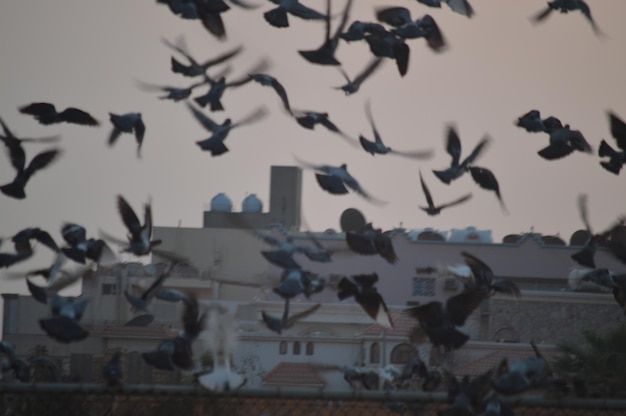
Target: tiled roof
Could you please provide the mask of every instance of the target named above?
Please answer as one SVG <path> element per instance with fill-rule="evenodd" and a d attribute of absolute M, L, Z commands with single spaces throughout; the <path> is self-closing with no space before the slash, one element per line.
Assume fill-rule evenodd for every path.
<path fill-rule="evenodd" d="M 460 364 L 454 370 L 454 374 L 461 375 L 468 375 L 473 376 L 482 374 L 489 370 L 497 367 L 505 357 L 510 362 L 519 359 L 533 358 L 535 355 L 529 344 L 528 349 L 510 348 L 505 348 L 497 349 L 486 352 L 486 354 L 477 359 Z M 539 350 L 549 363 L 557 354 L 557 351 L 544 351 L 539 345 Z"/>
<path fill-rule="evenodd" d="M 273 369 L 263 376 L 263 383 L 266 385 L 299 386 L 324 387 L 326 384 L 325 380 L 319 375 L 313 366 L 309 363 L 281 362 Z"/>
<path fill-rule="evenodd" d="M 390 329 L 383 326 L 377 323 L 371 325 L 363 330 L 362 335 L 382 335 L 384 330 L 386 335 L 393 336 L 409 336 L 415 327 L 419 327 L 418 321 L 415 319 L 401 312 L 391 313 L 391 320 L 394 327 Z"/>

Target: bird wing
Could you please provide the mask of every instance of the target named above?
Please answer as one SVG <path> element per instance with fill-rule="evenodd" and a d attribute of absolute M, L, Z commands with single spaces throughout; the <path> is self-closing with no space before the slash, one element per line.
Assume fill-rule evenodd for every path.
<path fill-rule="evenodd" d="M 43 115 L 43 114 L 56 113 L 56 109 L 54 105 L 50 103 L 39 102 L 36 102 L 23 106 L 18 109 L 20 113 L 25 114 L 31 115 L 37 117 Z"/>
<path fill-rule="evenodd" d="M 468 166 L 472 164 L 479 156 L 488 144 L 490 142 L 490 138 L 486 135 L 475 147 L 469 156 L 466 157 L 462 163 L 463 166 Z"/>
<path fill-rule="evenodd" d="M 468 200 L 472 197 L 472 193 L 461 196 L 461 197 L 450 202 L 439 205 L 438 208 L 441 210 L 445 209 L 445 208 L 460 204 Z"/>
<path fill-rule="evenodd" d="M 480 304 L 486 295 L 486 293 L 480 286 L 473 286 L 469 288 L 466 288 L 463 292 L 448 299 L 446 303 L 446 310 L 451 321 L 456 326 L 460 326 L 464 325 L 467 318 Z"/>
<path fill-rule="evenodd" d="M 382 139 L 375 125 L 375 124 L 371 110 L 371 104 L 369 100 L 368 100 L 365 107 L 366 113 L 367 118 L 371 125 L 374 136 L 376 143 L 378 143 L 383 144 Z"/>
<path fill-rule="evenodd" d="M 224 62 L 236 56 L 243 50 L 243 46 L 239 46 L 235 48 L 216 57 L 203 62 L 203 63 L 199 65 L 205 69 L 207 69 L 210 67 Z"/>
<path fill-rule="evenodd" d="M 255 122 L 264 118 L 267 114 L 268 113 L 266 107 L 263 106 L 258 108 L 253 112 L 246 116 L 236 123 L 231 124 L 231 128 L 242 125 Z"/>
<path fill-rule="evenodd" d="M 615 114 L 613 112 L 609 112 L 609 119 L 611 134 L 615 140 L 617 145 L 621 150 L 626 151 L 626 123 L 622 120 Z"/>
<path fill-rule="evenodd" d="M 451 166 L 455 166 L 459 164 L 461 152 L 461 144 L 460 139 L 458 135 L 454 126 L 449 126 L 448 129 L 447 139 L 446 146 L 446 151 L 452 158 Z"/>
<path fill-rule="evenodd" d="M 586 229 L 591 235 L 592 233 L 590 225 L 588 218 L 588 214 L 587 203 L 588 198 L 586 194 L 581 194 L 578 198 L 578 207 L 581 218 Z"/>
<path fill-rule="evenodd" d="M 200 124 L 208 130 L 212 132 L 216 130 L 220 126 L 216 123 L 206 115 L 199 110 L 194 107 L 191 104 L 187 103 L 187 107 L 189 108 L 193 115 Z"/>
<path fill-rule="evenodd" d="M 126 227 L 132 235 L 139 233 L 141 229 L 141 225 L 139 219 L 132 208 L 128 203 L 122 195 L 118 195 L 118 210 Z"/>
<path fill-rule="evenodd" d="M 64 121 L 70 123 L 89 126 L 97 126 L 101 123 L 97 120 L 88 113 L 84 111 L 77 108 L 72 107 L 68 107 L 58 115 Z"/>
<path fill-rule="evenodd" d="M 420 180 L 422 189 L 428 204 L 429 208 L 434 208 L 434 203 L 430 192 L 426 184 L 423 179 L 423 177 L 420 170 L 419 174 L 420 176 Z"/>
<path fill-rule="evenodd" d="M 369 64 L 365 67 L 363 71 L 358 74 L 353 81 L 353 83 L 358 85 L 362 84 L 365 80 L 377 70 L 383 61 L 383 59 L 378 57 L 371 60 Z"/>
<path fill-rule="evenodd" d="M 27 180 L 37 171 L 45 168 L 51 163 L 60 155 L 61 151 L 58 149 L 51 149 L 53 150 L 44 151 L 36 155 L 31 161 L 28 166 L 24 171 L 24 175 L 26 180 Z"/>
<path fill-rule="evenodd" d="M 464 258 L 465 262 L 470 268 L 473 276 L 475 280 L 480 285 L 489 285 L 493 279 L 493 273 L 490 267 L 485 263 L 476 257 L 471 254 L 464 251 L 461 253 Z"/>

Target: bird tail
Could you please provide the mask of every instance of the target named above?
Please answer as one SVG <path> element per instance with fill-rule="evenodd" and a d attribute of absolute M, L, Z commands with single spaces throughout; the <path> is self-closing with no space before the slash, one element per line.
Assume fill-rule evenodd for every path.
<path fill-rule="evenodd" d="M 282 28 L 289 27 L 288 17 L 286 10 L 282 7 L 278 7 L 276 8 L 264 13 L 264 19 L 271 25 L 278 28 Z"/>
<path fill-rule="evenodd" d="M 602 140 L 599 147 L 598 154 L 601 158 L 607 156 L 612 158 L 613 157 L 617 155 L 617 152 L 604 140 Z"/>
<path fill-rule="evenodd" d="M 6 195 L 17 199 L 24 199 L 26 196 L 24 189 L 24 187 L 17 184 L 13 182 L 14 183 L 7 184 L 0 187 L 0 191 Z"/>
<path fill-rule="evenodd" d="M 345 277 L 341 277 L 343 278 L 338 282 L 338 296 L 339 300 L 343 300 L 349 297 L 354 296 L 358 293 L 358 289 L 357 285 Z"/>

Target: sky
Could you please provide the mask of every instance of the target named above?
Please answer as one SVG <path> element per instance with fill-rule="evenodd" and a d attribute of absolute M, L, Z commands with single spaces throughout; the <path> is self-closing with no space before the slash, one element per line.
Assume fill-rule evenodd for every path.
<path fill-rule="evenodd" d="M 617 177 L 601 168 L 596 151 L 602 138 L 615 145 L 610 136 L 607 113 L 610 109 L 626 120 L 626 60 L 624 54 L 626 1 L 620 0 L 589 2 L 595 20 L 605 36 L 597 37 L 581 13 L 553 14 L 539 25 L 529 19 L 546 6 L 545 0 L 471 0 L 476 15 L 471 20 L 446 8 L 432 9 L 413 1 L 355 0 L 349 20 L 375 21 L 374 9 L 384 6 L 409 7 L 414 20 L 430 13 L 449 42 L 444 53 L 432 53 L 422 39 L 408 40 L 411 50 L 408 73 L 402 78 L 389 60 L 351 97 L 333 88 L 345 82 L 337 68 L 310 65 L 296 51 L 317 48 L 324 38 L 324 23 L 289 17 L 290 28 L 278 29 L 267 24 L 261 15 L 275 6 L 268 1 L 248 0 L 259 5 L 254 11 L 233 7 L 223 15 L 228 38 L 221 42 L 207 32 L 198 21 L 182 20 L 154 1 L 24 0 L 0 5 L 2 71 L 0 75 L 0 115 L 18 137 L 62 136 L 58 144 L 25 144 L 28 160 L 43 149 L 61 147 L 63 154 L 52 166 L 34 175 L 26 189 L 27 199 L 18 201 L 0 194 L 0 236 L 6 239 L 25 227 L 40 226 L 61 242 L 60 226 L 67 221 L 85 225 L 89 236 L 97 236 L 99 228 L 122 238 L 126 233 L 116 208 L 116 195 L 123 195 L 137 211 L 151 198 L 156 226 L 202 227 L 202 213 L 214 195 L 225 191 L 238 211 L 245 196 L 255 192 L 268 210 L 270 165 L 295 165 L 295 157 L 312 163 L 335 165 L 345 164 L 364 189 L 387 204 L 379 207 L 354 194 L 333 196 L 320 189 L 311 170 L 303 173 L 303 215 L 312 230 L 338 229 L 340 213 L 348 207 L 358 208 L 377 227 L 433 228 L 441 230 L 471 226 L 492 230 L 495 242 L 508 234 L 532 231 L 566 239 L 582 225 L 575 203 L 579 194 L 588 193 L 590 226 L 601 231 L 626 211 L 625 173 Z M 235 122 L 263 105 L 269 113 L 262 121 L 234 129 L 226 141 L 231 152 L 214 158 L 194 143 L 209 136 L 183 104 L 157 98 L 159 94 L 138 89 L 138 81 L 184 87 L 195 81 L 170 72 L 170 56 L 184 60 L 163 44 L 162 39 L 173 41 L 183 36 L 191 55 L 202 61 L 241 45 L 245 50 L 231 61 L 231 80 L 246 74 L 263 57 L 272 63 L 267 72 L 283 83 L 294 109 L 329 112 L 331 121 L 352 137 L 373 136 L 363 108 L 370 99 L 375 122 L 386 144 L 398 150 L 433 149 L 434 155 L 430 160 L 412 160 L 391 155 L 372 156 L 322 128 L 304 130 L 284 110 L 272 89 L 252 83 L 224 92 L 224 112 L 205 113 L 219 122 L 230 116 Z M 494 194 L 479 188 L 468 174 L 445 186 L 430 171 L 447 167 L 451 159 L 445 151 L 445 134 L 449 124 L 455 124 L 466 156 L 485 134 L 492 141 L 476 163 L 495 173 L 509 214 L 503 212 Z M 535 108 L 545 116 L 553 115 L 582 132 L 595 151 L 592 155 L 577 152 L 559 161 L 545 161 L 535 153 L 548 143 L 547 135 L 531 134 L 513 125 L 517 117 Z M 35 101 L 53 102 L 60 110 L 71 105 L 89 112 L 102 123 L 96 128 L 64 124 L 43 126 L 16 109 Z M 137 159 L 134 137 L 124 134 L 111 149 L 106 144 L 111 128 L 108 113 L 142 112 L 146 130 L 141 159 Z M 336 56 L 351 77 L 372 59 L 366 42 L 340 43 Z M 437 203 L 446 202 L 472 191 L 473 199 L 431 218 L 416 207 L 426 203 L 419 182 L 420 169 Z M 7 156 L 0 166 L 0 183 L 10 183 L 14 174 Z M 11 283 L 0 280 L 0 292 L 24 291 L 26 285 Z M 303 3 L 324 12 L 326 1 L 308 0 Z M 333 1 L 333 14 L 343 9 L 345 1 Z M 32 269 L 29 261 L 10 270 Z M 53 257 L 42 246 L 36 256 Z M 7 241 L 0 249 L 11 250 Z"/>

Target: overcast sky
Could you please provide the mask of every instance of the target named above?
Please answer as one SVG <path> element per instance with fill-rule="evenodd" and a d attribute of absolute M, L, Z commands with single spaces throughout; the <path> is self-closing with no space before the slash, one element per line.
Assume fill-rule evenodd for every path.
<path fill-rule="evenodd" d="M 380 208 L 355 195 L 333 196 L 319 189 L 312 171 L 303 174 L 303 215 L 313 231 L 339 227 L 339 214 L 348 207 L 359 208 L 376 227 L 436 228 L 442 230 L 471 226 L 493 230 L 494 242 L 511 233 L 534 231 L 564 237 L 583 227 L 575 203 L 580 192 L 589 194 L 590 223 L 598 231 L 626 212 L 626 171 L 617 177 L 600 168 L 597 149 L 602 137 L 611 142 L 606 112 L 610 109 L 626 119 L 625 61 L 624 54 L 626 2 L 619 0 L 589 2 L 596 22 L 607 36 L 597 37 L 581 13 L 554 14 L 537 26 L 529 18 L 546 7 L 546 0 L 506 1 L 471 0 L 476 13 L 472 20 L 452 12 L 449 8 L 431 9 L 414 1 L 355 0 L 350 20 L 373 21 L 375 7 L 396 5 L 410 8 L 414 19 L 429 13 L 436 20 L 450 47 L 436 55 L 419 39 L 409 41 L 411 52 L 408 74 L 401 78 L 390 60 L 351 97 L 331 88 L 344 83 L 338 68 L 309 65 L 296 51 L 317 48 L 324 37 L 324 24 L 290 17 L 291 28 L 279 29 L 267 25 L 261 14 L 274 6 L 262 0 L 256 10 L 231 9 L 223 15 L 228 36 L 224 42 L 214 38 L 196 21 L 184 21 L 154 1 L 23 0 L 3 3 L 0 14 L 2 70 L 0 77 L 0 115 L 21 138 L 60 134 L 63 154 L 49 169 L 36 174 L 26 188 L 27 199 L 19 201 L 0 195 L 0 236 L 9 237 L 28 225 L 44 228 L 60 240 L 59 228 L 65 220 L 85 225 L 91 237 L 101 229 L 120 237 L 126 234 L 116 208 L 116 194 L 123 194 L 137 211 L 152 197 L 155 225 L 201 227 L 202 212 L 216 193 L 226 192 L 238 211 L 246 194 L 256 193 L 268 209 L 270 165 L 294 165 L 294 156 L 310 162 L 337 165 L 344 163 L 367 191 L 388 203 Z M 377 125 L 387 144 L 399 150 L 433 149 L 434 158 L 424 161 L 370 155 L 320 127 L 312 131 L 303 129 L 283 111 L 273 90 L 254 83 L 224 92 L 224 111 L 208 114 L 220 123 L 227 116 L 236 121 L 264 104 L 270 115 L 258 123 L 233 130 L 226 143 L 231 151 L 217 158 L 200 150 L 194 142 L 209 137 L 183 104 L 157 99 L 158 94 L 139 90 L 135 81 L 185 87 L 194 81 L 170 72 L 171 51 L 162 41 L 185 37 L 190 52 L 201 62 L 241 44 L 246 49 L 232 61 L 232 78 L 240 77 L 264 56 L 271 60 L 270 72 L 285 86 L 293 108 L 329 112 L 331 120 L 352 137 L 372 136 L 363 106 L 369 98 Z M 478 188 L 468 174 L 447 186 L 432 176 L 432 169 L 444 169 L 451 161 L 444 148 L 447 124 L 455 123 L 466 156 L 485 134 L 493 139 L 476 164 L 494 171 L 510 214 L 503 214 L 494 194 Z M 557 117 L 583 133 L 594 149 L 593 156 L 577 152 L 559 161 L 545 161 L 535 153 L 549 142 L 546 135 L 533 135 L 514 126 L 515 119 L 533 108 Z M 71 105 L 90 112 L 103 123 L 98 128 L 70 125 L 42 126 L 16 109 L 33 101 L 52 102 L 61 109 Z M 105 145 L 111 128 L 107 113 L 141 112 L 147 129 L 141 159 L 137 159 L 133 136 L 124 134 L 112 149 Z M 425 204 L 418 177 L 420 168 L 438 204 L 472 191 L 472 201 L 430 218 L 416 207 Z M 371 60 L 367 44 L 341 42 L 336 55 L 352 77 Z M 7 157 L 0 165 L 0 183 L 10 182 L 14 174 Z M 26 144 L 27 160 L 53 144 Z M 323 12 L 326 1 L 310 0 L 304 3 Z M 345 2 L 333 1 L 337 14 Z M 2 281 L 3 292 L 16 290 Z M 27 270 L 31 266 L 25 262 L 14 269 Z M 2 251 L 13 249 L 5 242 Z"/>

